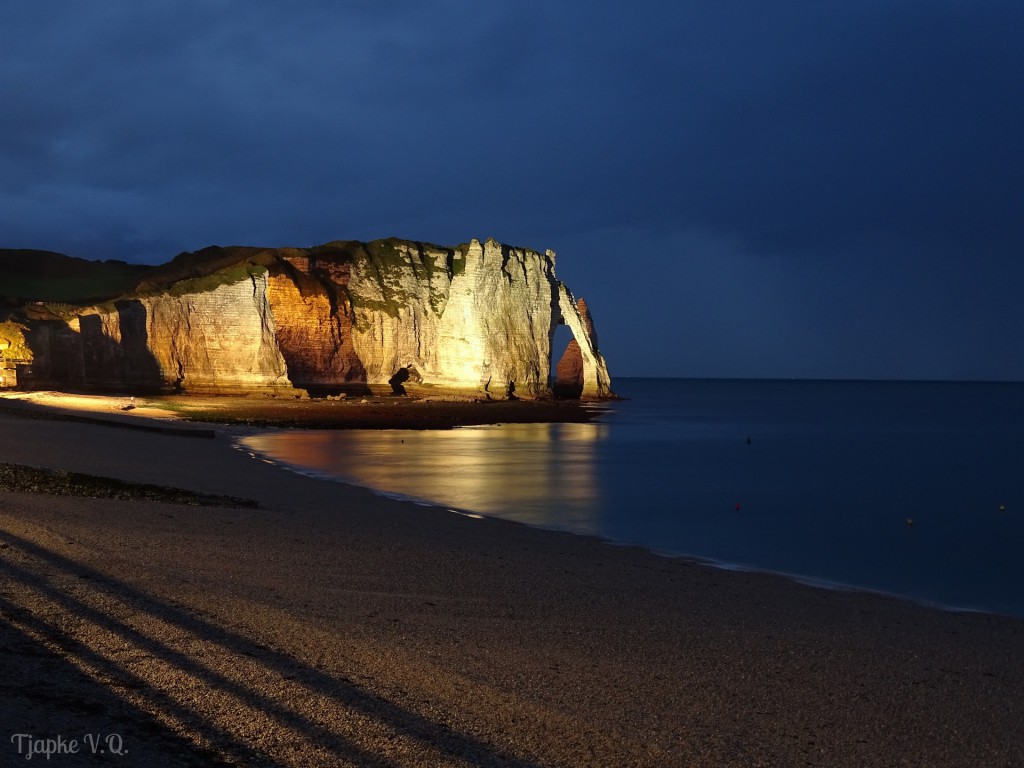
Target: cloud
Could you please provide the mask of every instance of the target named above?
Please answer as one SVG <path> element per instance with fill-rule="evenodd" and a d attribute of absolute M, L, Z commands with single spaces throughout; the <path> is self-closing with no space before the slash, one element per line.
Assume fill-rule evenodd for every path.
<path fill-rule="evenodd" d="M 1021 323 L 987 304 L 985 292 L 1003 293 L 997 279 L 1014 278 L 1024 236 L 1024 153 L 1018 136 L 1024 105 L 1016 95 L 1024 66 L 1016 31 L 1024 27 L 1024 6 L 1002 0 L 934 0 L 659 2 L 572 5 L 505 0 L 484 4 L 455 0 L 434 3 L 223 0 L 135 3 L 8 0 L 0 8 L 0 158 L 0 228 L 5 246 L 54 248 L 81 256 L 158 260 L 212 243 L 308 245 L 340 237 L 369 238 L 395 235 L 448 243 L 489 236 L 536 248 L 555 247 L 580 293 L 623 293 L 643 306 L 628 310 L 613 298 L 610 325 L 629 326 L 642 314 L 649 330 L 655 308 L 675 312 L 679 286 L 699 286 L 683 308 L 689 327 L 700 328 L 673 355 L 691 375 L 810 375 L 817 371 L 942 371 L 982 366 L 974 338 L 1000 350 Z M 652 288 L 643 271 L 620 269 L 626 251 L 668 277 Z M 886 353 L 872 341 L 887 325 L 906 339 Z M 887 278 L 911 299 L 870 302 Z M 957 307 L 942 312 L 923 297 L 952 295 Z M 738 298 L 728 311 L 706 297 L 725 292 Z M 601 330 L 628 357 L 635 346 Z M 839 306 L 865 321 L 852 323 L 828 309 Z M 635 371 L 652 355 L 639 348 Z M 600 283 L 616 273 L 614 291 Z"/>

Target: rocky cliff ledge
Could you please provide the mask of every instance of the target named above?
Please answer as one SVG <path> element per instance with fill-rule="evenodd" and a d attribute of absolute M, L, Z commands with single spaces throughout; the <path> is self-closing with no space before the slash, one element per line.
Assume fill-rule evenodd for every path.
<path fill-rule="evenodd" d="M 585 398 L 611 397 L 610 378 L 586 309 L 555 276 L 555 255 L 501 245 L 493 240 L 450 247 L 392 239 L 367 243 L 340 241 L 309 249 L 209 248 L 143 271 L 131 290 L 105 302 L 90 305 L 26 303 L 22 314 L 33 362 L 21 385 L 224 393 L 309 390 L 314 395 L 390 387 L 423 394 L 451 392 L 500 398 L 549 396 L 552 335 L 558 323 L 568 325 L 574 336 L 573 393 Z"/>

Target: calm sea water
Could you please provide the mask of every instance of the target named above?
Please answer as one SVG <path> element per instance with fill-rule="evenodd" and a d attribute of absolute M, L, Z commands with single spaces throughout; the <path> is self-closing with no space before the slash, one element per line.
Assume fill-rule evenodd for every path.
<path fill-rule="evenodd" d="M 978 609 L 1024 616 L 1024 383 L 766 381 L 617 379 L 616 390 L 630 400 L 602 405 L 600 420 L 589 424 L 504 425 L 440 431 L 294 431 L 245 439 L 245 446 L 292 466 L 391 494 L 424 500 L 456 510 L 503 517 L 534 525 L 594 535 L 667 553 L 691 556 L 725 565 L 780 572 L 815 581 L 877 590 L 952 607 Z"/>

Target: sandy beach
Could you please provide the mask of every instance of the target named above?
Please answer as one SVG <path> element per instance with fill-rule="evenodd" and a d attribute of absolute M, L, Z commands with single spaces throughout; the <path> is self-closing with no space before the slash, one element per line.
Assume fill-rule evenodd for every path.
<path fill-rule="evenodd" d="M 516 768 L 579 766 L 1024 766 L 1024 620 L 978 614 L 944 612 L 877 595 L 815 589 L 770 575 L 725 571 L 590 539 L 381 498 L 361 489 L 297 475 L 234 448 L 234 437 L 256 427 L 191 424 L 149 410 L 117 415 L 104 405 L 86 421 L 39 419 L 0 412 L 0 462 L 56 469 L 253 501 L 256 507 L 200 505 L 128 498 L 103 499 L 0 488 L 1 763 L 15 766 L 35 747 L 32 764 L 156 766 L 505 766 Z M 149 429 L 104 425 L 117 418 Z"/>

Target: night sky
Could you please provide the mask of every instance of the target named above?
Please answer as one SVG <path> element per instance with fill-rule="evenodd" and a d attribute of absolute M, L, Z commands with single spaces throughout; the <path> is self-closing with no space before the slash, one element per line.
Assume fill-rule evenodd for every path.
<path fill-rule="evenodd" d="M 739 0 L 558 3 L 528 0 L 344 2 L 332 0 L 104 0 L 3 0 L 0 11 L 0 247 L 50 249 L 82 257 L 157 262 L 209 245 L 309 246 L 336 239 L 399 237 L 451 245 L 489 236 L 510 244 L 558 251 L 558 275 L 589 302 L 613 376 L 1024 379 L 1024 43 L 1024 4 L 1018 0 Z"/>

